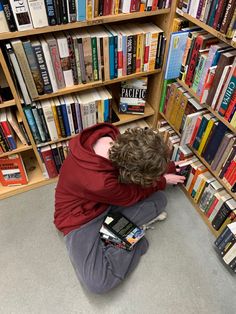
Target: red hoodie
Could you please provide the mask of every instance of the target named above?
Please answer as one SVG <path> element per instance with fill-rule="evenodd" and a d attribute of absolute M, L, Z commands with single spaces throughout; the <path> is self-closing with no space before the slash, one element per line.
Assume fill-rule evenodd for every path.
<path fill-rule="evenodd" d="M 110 205 L 129 206 L 145 198 L 157 190 L 164 189 L 166 185 L 166 180 L 162 176 L 155 187 L 142 188 L 141 186 L 130 184 L 122 184 L 117 181 L 118 173 L 112 164 L 110 160 L 95 154 L 93 146 L 97 140 L 103 136 L 110 136 L 114 141 L 119 133 L 119 130 L 114 126 L 107 123 L 101 123 L 93 126 L 84 130 L 77 136 L 72 139 L 69 144 L 70 152 L 61 169 L 58 183 L 56 189 L 54 222 L 57 228 L 66 235 L 71 231 L 78 228 L 98 216 L 107 209 Z M 175 167 L 172 162 L 169 168 L 169 172 L 175 172 Z"/>

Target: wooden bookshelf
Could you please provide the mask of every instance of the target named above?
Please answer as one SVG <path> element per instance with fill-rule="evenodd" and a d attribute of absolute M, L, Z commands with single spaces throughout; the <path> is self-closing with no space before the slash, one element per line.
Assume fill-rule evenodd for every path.
<path fill-rule="evenodd" d="M 197 19 L 188 14 L 183 12 L 181 9 L 177 8 L 176 11 L 176 13 L 180 15 L 194 24 L 200 27 L 205 30 L 209 33 L 218 38 L 222 41 L 235 48 L 236 48 L 236 42 L 234 42 L 230 39 L 227 39 L 225 35 L 218 31 L 208 25 Z"/>
<path fill-rule="evenodd" d="M 25 151 L 30 150 L 32 149 L 32 145 L 23 145 L 17 137 L 16 145 L 17 143 L 17 149 L 0 154 L 0 158 L 12 155 L 13 154 L 15 154 L 20 153 Z"/>
<path fill-rule="evenodd" d="M 80 22 L 76 22 L 59 25 L 53 26 L 49 26 L 30 30 L 24 31 L 8 32 L 0 34 L 0 40 L 3 40 L 23 37 L 55 32 L 81 28 L 84 27 L 93 26 L 110 23 L 126 21 L 134 19 L 138 19 L 150 17 L 154 17 L 159 15 L 168 14 L 170 11 L 169 7 L 168 9 L 162 9 L 154 11 L 151 11 L 128 13 L 125 14 L 123 13 L 116 15 L 112 15 L 97 17 L 91 20 Z"/>
<path fill-rule="evenodd" d="M 217 112 L 211 108 L 212 107 L 206 104 L 202 104 L 202 108 L 203 107 L 210 111 L 214 116 L 228 127 L 232 132 L 236 133 L 236 128 L 235 128 L 223 117 Z M 177 79 L 177 82 L 188 91 L 190 95 L 192 95 L 200 104 L 200 97 L 190 88 L 181 80 Z"/>
<path fill-rule="evenodd" d="M 192 205 L 193 205 L 197 212 L 201 217 L 202 219 L 206 224 L 210 230 L 215 236 L 216 237 L 218 237 L 219 233 L 219 232 L 212 227 L 211 223 L 206 216 L 200 209 L 197 204 L 193 201 L 192 197 L 190 196 L 189 195 L 185 187 L 183 186 L 182 185 L 182 190 L 186 196 L 190 201 Z"/>
<path fill-rule="evenodd" d="M 130 80 L 139 77 L 151 75 L 156 74 L 161 72 L 161 69 L 157 69 L 152 71 L 146 72 L 142 72 L 136 73 L 118 78 L 110 80 L 100 81 L 102 80 L 92 82 L 90 83 L 75 85 L 61 89 L 54 93 L 49 94 L 45 94 L 34 99 L 35 100 L 42 100 L 67 94 L 83 91 L 99 87 L 117 83 L 126 80 Z"/>
<path fill-rule="evenodd" d="M 163 112 L 159 112 L 159 113 L 168 123 L 179 136 L 181 137 L 181 134 L 175 127 L 167 118 Z"/>
<path fill-rule="evenodd" d="M 6 101 L 2 103 L 0 103 L 0 109 L 13 106 L 16 105 L 14 98 L 13 100 Z"/>

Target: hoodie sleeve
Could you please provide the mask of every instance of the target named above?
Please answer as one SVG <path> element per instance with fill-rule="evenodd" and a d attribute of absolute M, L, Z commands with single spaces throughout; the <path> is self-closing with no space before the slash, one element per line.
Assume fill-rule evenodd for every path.
<path fill-rule="evenodd" d="M 103 191 L 99 190 L 95 191 L 87 191 L 86 196 L 91 200 L 97 202 L 106 203 L 111 205 L 122 206 L 129 206 L 134 204 L 146 198 L 153 193 L 159 190 L 165 189 L 166 181 L 164 177 L 161 177 L 154 186 L 146 188 L 142 188 L 141 186 L 135 185 L 131 185 L 117 183 L 117 180 L 113 179 L 109 182 L 107 186 Z"/>
<path fill-rule="evenodd" d="M 167 170 L 166 173 L 169 174 L 170 173 L 175 174 L 176 172 L 176 167 L 174 161 L 170 161 L 172 162 L 169 162 L 167 166 Z"/>

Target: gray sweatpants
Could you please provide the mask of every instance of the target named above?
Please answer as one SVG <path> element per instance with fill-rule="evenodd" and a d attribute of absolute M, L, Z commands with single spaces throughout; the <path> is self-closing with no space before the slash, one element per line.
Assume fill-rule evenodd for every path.
<path fill-rule="evenodd" d="M 112 206 L 105 212 L 88 223 L 79 228 L 72 231 L 65 236 L 65 240 L 70 259 L 75 270 L 77 276 L 81 283 L 87 287 L 91 292 L 98 293 L 103 293 L 107 292 L 116 286 L 131 272 L 135 269 L 141 257 L 148 250 L 148 240 L 144 237 L 138 242 L 131 251 L 104 244 L 100 237 L 99 232 L 105 217 L 109 211 L 118 211 L 139 226 L 145 224 L 159 215 L 164 209 L 167 203 L 166 197 L 163 192 L 158 191 L 144 200 L 139 202 L 134 205 L 127 207 L 122 207 Z"/>

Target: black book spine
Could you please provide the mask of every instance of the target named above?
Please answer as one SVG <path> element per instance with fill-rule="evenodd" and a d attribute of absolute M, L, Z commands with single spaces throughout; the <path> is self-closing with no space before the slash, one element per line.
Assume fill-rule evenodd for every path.
<path fill-rule="evenodd" d="M 41 108 L 42 107 L 36 106 L 38 111 L 39 117 L 40 115 L 41 120 L 45 135 L 46 139 L 46 143 L 48 141 L 51 141 L 50 135 L 48 129 L 45 118 L 43 113 L 43 109 Z"/>
<path fill-rule="evenodd" d="M 224 256 L 231 248 L 235 243 L 236 242 L 236 238 L 232 233 L 232 236 L 228 242 L 226 243 L 225 247 L 221 250 L 220 254 L 222 255 L 220 256 Z"/>
<path fill-rule="evenodd" d="M 225 202 L 221 207 L 218 212 L 214 218 L 212 222 L 212 225 L 215 230 L 219 230 L 219 229 L 223 223 L 224 222 L 231 211 L 231 210 Z"/>
<path fill-rule="evenodd" d="M 76 114 L 75 103 L 72 103 L 71 106 L 72 115 L 73 121 L 75 132 L 76 133 L 78 133 L 78 124 Z"/>
<path fill-rule="evenodd" d="M 48 22 L 50 26 L 57 25 L 57 20 L 55 4 L 54 0 L 43 0 L 45 1 L 45 5 L 48 21 Z"/>
<path fill-rule="evenodd" d="M 114 78 L 118 78 L 118 36 L 114 36 L 114 54 L 115 52 L 114 59 L 115 64 L 114 73 Z"/>
<path fill-rule="evenodd" d="M 56 106 L 57 113 L 60 127 L 61 131 L 61 133 L 62 137 L 66 137 L 65 128 L 64 126 L 62 114 L 60 106 Z"/>
<path fill-rule="evenodd" d="M 55 9 L 56 16 L 57 20 L 57 24 L 59 25 L 62 24 L 61 7 L 60 9 L 61 5 L 60 0 L 52 0 L 54 1 Z"/>
<path fill-rule="evenodd" d="M 163 0 L 159 0 L 158 3 L 158 9 L 162 9 L 164 7 L 165 1 Z"/>
<path fill-rule="evenodd" d="M 76 9 L 76 1 L 74 0 L 70 0 L 68 1 L 69 7 L 69 22 L 76 22 L 77 18 Z"/>
<path fill-rule="evenodd" d="M 223 240 L 228 238 L 227 237 L 231 236 L 232 233 L 230 229 L 226 226 L 224 230 L 222 232 L 217 238 L 215 242 L 215 244 L 219 249 L 219 246 Z"/>
<path fill-rule="evenodd" d="M 137 35 L 134 35 L 133 38 L 133 42 L 132 57 L 132 73 L 135 73 L 136 71 L 136 58 L 137 42 Z"/>
<path fill-rule="evenodd" d="M 224 18 L 225 13 L 228 1 L 229 0 L 224 0 L 223 8 L 220 15 L 216 29 L 218 31 L 220 30 L 222 22 Z"/>
<path fill-rule="evenodd" d="M 68 47 L 70 56 L 70 60 L 72 71 L 74 84 L 77 85 L 78 83 L 78 76 L 76 63 L 75 52 L 73 42 L 73 40 L 70 34 L 68 33 L 66 34 Z"/>
<path fill-rule="evenodd" d="M 127 39 L 127 75 L 133 74 L 132 73 L 132 64 L 133 48 L 133 36 L 128 36 Z"/>
<path fill-rule="evenodd" d="M 155 63 L 155 69 L 157 69 L 159 67 L 160 63 L 160 59 L 161 49 L 163 42 L 163 33 L 160 33 L 158 37 L 158 40 L 157 49 Z"/>
<path fill-rule="evenodd" d="M 23 122 L 19 122 L 19 126 L 25 138 L 28 145 L 32 145 L 31 144 L 29 137 L 27 133 L 24 125 Z"/>
<path fill-rule="evenodd" d="M 5 136 L 1 127 L 1 124 L 0 126 L 0 145 L 2 148 L 4 152 L 6 152 L 10 151 L 10 147 L 7 141 L 6 140 Z"/>
<path fill-rule="evenodd" d="M 103 6 L 104 0 L 99 0 L 99 9 L 98 14 L 99 16 L 103 16 Z"/>
<path fill-rule="evenodd" d="M 235 272 L 236 272 L 236 257 L 229 263 L 229 267 Z"/>
<path fill-rule="evenodd" d="M 60 147 L 57 147 L 60 157 L 61 161 L 61 165 L 65 159 L 64 151 L 63 150 L 63 146 L 58 146 Z"/>
<path fill-rule="evenodd" d="M 17 27 L 15 21 L 11 6 L 10 7 L 10 3 L 9 0 L 1 0 L 1 1 L 3 8 L 7 23 L 10 31 L 12 32 L 17 31 Z"/>
<path fill-rule="evenodd" d="M 57 148 L 58 147 L 53 147 L 53 149 L 51 145 L 51 148 L 53 157 L 56 167 L 58 173 L 59 173 L 62 163 L 60 157 L 59 152 Z"/>
<path fill-rule="evenodd" d="M 165 51 L 166 45 L 166 41 L 167 41 L 165 37 L 163 37 L 161 49 L 161 53 L 160 58 L 159 68 L 161 68 L 163 64 Z"/>
<path fill-rule="evenodd" d="M 47 93 L 52 93 L 53 91 L 50 79 L 43 52 L 41 45 L 32 45 L 39 67 L 43 81 L 44 87 L 44 92 Z"/>
<path fill-rule="evenodd" d="M 60 0 L 61 4 L 60 9 L 61 9 L 61 13 L 60 11 L 61 15 L 62 23 L 64 24 L 68 23 L 68 16 L 67 5 L 67 1 L 65 0 Z"/>

